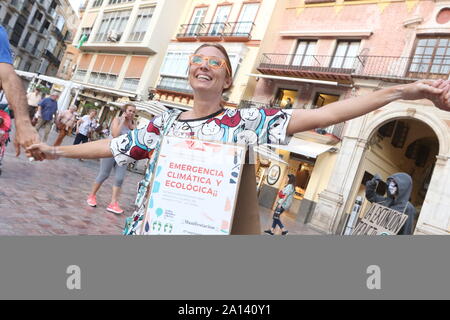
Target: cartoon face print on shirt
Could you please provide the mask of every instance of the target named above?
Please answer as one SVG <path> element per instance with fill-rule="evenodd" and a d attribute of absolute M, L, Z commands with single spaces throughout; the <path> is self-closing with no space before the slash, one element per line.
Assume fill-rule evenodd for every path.
<path fill-rule="evenodd" d="M 237 109 L 228 109 L 225 114 L 222 118 L 221 121 L 222 125 L 232 128 L 238 126 L 241 121 L 241 116 L 240 111 L 239 113 Z"/>
<path fill-rule="evenodd" d="M 261 109 L 253 108 L 250 108 L 246 109 L 242 109 L 240 113 L 246 129 L 254 131 L 258 134 L 258 129 L 263 122 L 263 116 L 260 110 Z"/>
<path fill-rule="evenodd" d="M 199 139 L 221 141 L 224 135 L 224 130 L 221 126 L 221 123 L 219 119 L 213 118 L 207 121 L 203 124 L 199 133 L 198 134 Z"/>
<path fill-rule="evenodd" d="M 286 122 L 287 115 L 285 114 L 279 114 L 269 121 L 267 129 L 268 131 L 268 143 L 271 143 L 278 144 L 283 135 L 284 130 L 285 132 L 284 125 Z"/>

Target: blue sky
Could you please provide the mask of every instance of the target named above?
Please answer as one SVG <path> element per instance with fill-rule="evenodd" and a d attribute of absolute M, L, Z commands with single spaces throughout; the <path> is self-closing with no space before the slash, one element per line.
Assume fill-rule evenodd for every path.
<path fill-rule="evenodd" d="M 69 1 L 76 12 L 77 11 L 78 11 L 79 8 L 81 3 L 84 1 L 82 0 L 69 0 Z"/>

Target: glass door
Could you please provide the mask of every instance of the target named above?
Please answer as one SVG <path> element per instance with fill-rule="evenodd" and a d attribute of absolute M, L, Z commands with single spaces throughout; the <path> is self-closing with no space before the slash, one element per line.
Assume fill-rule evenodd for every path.
<path fill-rule="evenodd" d="M 215 16 L 213 20 L 213 24 L 211 25 L 209 35 L 221 35 L 223 31 L 226 22 L 227 22 L 231 9 L 232 5 L 229 5 L 225 6 L 219 6 L 217 9 Z"/>
<path fill-rule="evenodd" d="M 194 36 L 198 34 L 200 30 L 200 27 L 203 22 L 208 8 L 207 7 L 203 7 L 201 8 L 196 8 L 194 12 L 186 33 L 186 35 L 190 36 Z"/>
<path fill-rule="evenodd" d="M 242 34 L 247 35 L 251 32 L 254 20 L 255 20 L 259 7 L 259 3 L 251 3 L 249 4 L 244 4 L 236 26 L 236 28 L 234 32 L 236 34 Z"/>

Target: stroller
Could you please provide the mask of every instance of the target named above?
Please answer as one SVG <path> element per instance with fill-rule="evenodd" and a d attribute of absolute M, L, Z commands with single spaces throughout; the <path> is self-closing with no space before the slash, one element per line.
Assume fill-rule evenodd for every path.
<path fill-rule="evenodd" d="M 0 110 L 0 176 L 2 171 L 1 172 L 2 163 L 6 148 L 7 143 L 10 141 L 9 136 L 9 134 L 11 126 L 11 118 L 8 112 L 3 110 Z"/>

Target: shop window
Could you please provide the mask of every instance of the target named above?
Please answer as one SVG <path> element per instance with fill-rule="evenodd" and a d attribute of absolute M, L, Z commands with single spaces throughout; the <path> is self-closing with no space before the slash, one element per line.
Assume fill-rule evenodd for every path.
<path fill-rule="evenodd" d="M 288 109 L 293 107 L 295 103 L 297 97 L 298 91 L 296 90 L 282 89 L 282 88 L 278 90 L 275 100 L 275 104 L 281 107 L 281 108 L 285 108 Z"/>
<path fill-rule="evenodd" d="M 336 95 L 324 93 L 317 93 L 314 100 L 313 106 L 315 106 L 315 108 L 319 108 L 328 104 L 338 101 L 340 97 L 339 95 Z"/>

